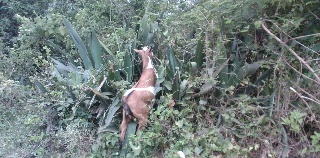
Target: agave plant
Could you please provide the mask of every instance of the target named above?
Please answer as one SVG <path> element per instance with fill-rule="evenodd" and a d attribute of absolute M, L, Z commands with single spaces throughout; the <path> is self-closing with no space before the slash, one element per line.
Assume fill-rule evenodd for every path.
<path fill-rule="evenodd" d="M 55 66 L 52 73 L 52 79 L 51 83 L 59 87 L 66 87 L 67 92 L 73 101 L 72 106 L 73 114 L 68 119 L 74 118 L 80 105 L 86 105 L 87 109 L 92 108 L 92 104 L 97 103 L 98 107 L 96 111 L 98 117 L 102 118 L 103 122 L 103 126 L 100 127 L 100 130 L 115 130 L 107 127 L 112 127 L 112 118 L 120 107 L 118 104 L 119 102 L 119 97 L 116 92 L 116 87 L 110 86 L 110 83 L 116 81 L 122 81 L 121 72 L 123 72 L 126 76 L 126 80 L 130 82 L 132 81 L 134 68 L 132 60 L 132 56 L 129 55 L 134 53 L 133 52 L 125 54 L 124 63 L 123 65 L 117 64 L 114 53 L 98 39 L 96 33 L 92 30 L 85 43 L 80 37 L 70 22 L 64 18 L 64 23 L 67 30 L 78 51 L 80 58 L 82 62 L 77 64 L 72 61 L 67 65 L 53 58 L 52 61 Z M 62 54 L 66 54 L 59 46 L 48 40 L 49 45 L 56 51 Z M 44 93 L 49 91 L 37 80 L 35 80 L 35 85 Z M 86 91 L 81 90 L 82 95 L 78 96 L 79 88 L 83 89 Z M 102 56 L 107 56 L 107 62 L 102 60 Z M 113 63 L 112 69 L 108 69 L 111 65 L 107 63 Z M 135 47 L 135 43 L 133 43 L 132 47 Z M 100 92 L 102 88 L 103 92 Z"/>

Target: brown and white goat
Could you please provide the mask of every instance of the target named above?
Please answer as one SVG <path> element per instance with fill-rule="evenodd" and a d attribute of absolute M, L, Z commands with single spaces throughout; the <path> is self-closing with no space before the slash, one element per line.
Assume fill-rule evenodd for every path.
<path fill-rule="evenodd" d="M 120 148 L 124 140 L 127 128 L 129 122 L 132 121 L 133 117 L 137 118 L 139 126 L 138 125 L 138 130 L 141 130 L 146 123 L 149 115 L 149 106 L 151 106 L 151 103 L 155 96 L 155 92 L 156 88 L 155 86 L 157 78 L 157 75 L 153 65 L 151 59 L 153 55 L 151 48 L 144 47 L 143 50 L 138 50 L 134 49 L 134 51 L 141 55 L 143 67 L 141 76 L 137 83 L 130 89 L 126 91 L 122 98 L 123 110 L 123 118 L 120 129 L 121 130 L 120 139 Z"/>

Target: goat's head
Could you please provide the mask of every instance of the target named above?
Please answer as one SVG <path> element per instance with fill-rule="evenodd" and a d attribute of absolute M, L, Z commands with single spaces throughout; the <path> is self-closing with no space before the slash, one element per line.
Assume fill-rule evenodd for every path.
<path fill-rule="evenodd" d="M 151 47 L 146 47 L 148 46 L 144 47 L 143 46 L 142 50 L 140 50 L 134 49 L 135 53 L 136 52 L 143 57 L 145 56 L 150 58 L 150 60 L 153 56 L 153 53 L 151 49 Z"/>

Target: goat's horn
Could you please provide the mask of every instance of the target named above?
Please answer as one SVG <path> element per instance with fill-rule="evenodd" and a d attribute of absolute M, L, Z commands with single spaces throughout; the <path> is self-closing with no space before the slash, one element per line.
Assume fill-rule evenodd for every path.
<path fill-rule="evenodd" d="M 132 49 L 136 52 L 139 53 L 143 52 L 143 50 Z"/>

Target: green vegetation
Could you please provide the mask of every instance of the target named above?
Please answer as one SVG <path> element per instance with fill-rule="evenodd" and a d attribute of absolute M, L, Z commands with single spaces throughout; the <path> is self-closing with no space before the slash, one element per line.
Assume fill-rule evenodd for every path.
<path fill-rule="evenodd" d="M 178 151 L 182 151 L 187 157 L 315 157 L 320 156 L 320 91 L 320 19 L 319 0 L 279 0 L 246 0 L 240 1 L 228 0 L 160 1 L 80 0 L 76 1 L 48 0 L 2 0 L 0 4 L 1 21 L 0 26 L 0 126 L 0 157 L 173 157 L 178 157 Z M 119 128 L 122 117 L 121 97 L 137 80 L 141 73 L 141 61 L 133 49 L 148 45 L 152 47 L 157 60 L 154 61 L 159 77 L 157 81 L 161 86 L 154 102 L 147 127 L 131 136 L 136 124 L 132 123 L 127 133 L 128 142 L 123 150 L 119 152 Z"/>

